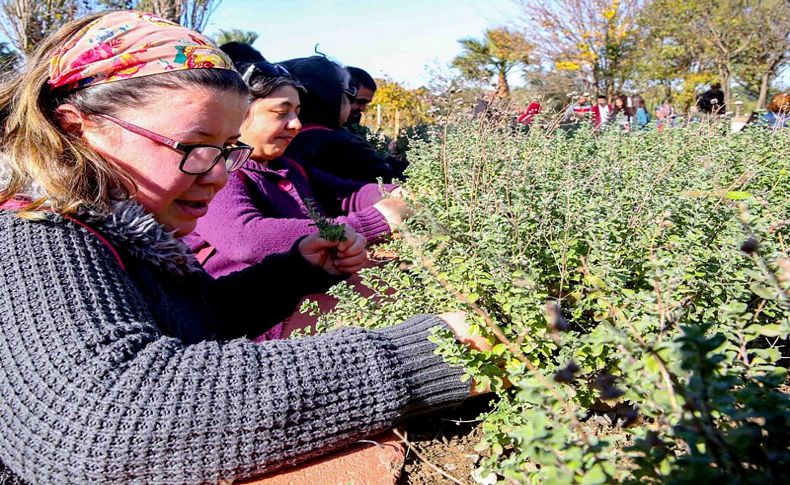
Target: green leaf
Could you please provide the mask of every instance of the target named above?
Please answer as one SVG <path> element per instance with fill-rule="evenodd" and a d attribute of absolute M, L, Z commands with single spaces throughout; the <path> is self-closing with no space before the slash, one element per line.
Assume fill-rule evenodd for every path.
<path fill-rule="evenodd" d="M 580 482 L 584 485 L 597 485 L 606 483 L 607 477 L 601 464 L 595 464 L 585 473 Z"/>
<path fill-rule="evenodd" d="M 756 282 L 755 282 L 750 285 L 750 290 L 757 295 L 766 300 L 775 300 L 777 296 L 776 292 L 772 289 Z"/>
<path fill-rule="evenodd" d="M 727 192 L 726 196 L 728 199 L 737 201 L 741 200 L 745 200 L 751 197 L 751 195 L 749 192 L 741 191 L 730 191 L 732 192 Z"/>
<path fill-rule="evenodd" d="M 773 338 L 781 336 L 781 328 L 779 324 L 753 324 L 746 328 L 745 332 L 749 334 L 763 336 Z"/>

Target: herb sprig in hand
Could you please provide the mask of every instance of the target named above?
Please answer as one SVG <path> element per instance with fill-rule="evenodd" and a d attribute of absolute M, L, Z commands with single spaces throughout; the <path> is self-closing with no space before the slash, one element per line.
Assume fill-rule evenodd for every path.
<path fill-rule="evenodd" d="M 318 236 L 328 241 L 341 242 L 346 240 L 344 224 L 336 224 L 332 222 L 319 213 L 314 201 L 310 198 L 306 198 L 305 203 L 309 216 L 313 223 L 318 228 Z"/>

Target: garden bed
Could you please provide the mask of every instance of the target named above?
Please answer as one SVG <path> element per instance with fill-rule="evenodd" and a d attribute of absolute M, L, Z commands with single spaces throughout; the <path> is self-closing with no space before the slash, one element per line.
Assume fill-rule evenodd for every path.
<path fill-rule="evenodd" d="M 364 270 L 360 281 L 370 289 L 363 295 L 342 284 L 331 290 L 339 305 L 318 317 L 318 332 L 351 323 L 373 329 L 396 324 L 415 314 L 465 309 L 475 328 L 496 344 L 491 352 L 472 352 L 458 345 L 447 332 L 434 336 L 448 362 L 465 367 L 470 378 L 492 387 L 497 399 L 480 424 L 469 428 L 428 417 L 406 428 L 426 458 L 466 484 L 471 474 L 503 483 L 587 483 L 739 480 L 743 483 L 790 482 L 790 399 L 779 389 L 788 376 L 784 356 L 790 325 L 790 134 L 751 127 L 737 134 L 715 121 L 657 131 L 596 133 L 585 126 L 571 134 L 535 126 L 528 132 L 467 119 L 436 127 L 427 141 L 412 143 L 407 185 L 415 215 L 385 250 L 397 255 L 397 262 Z M 431 484 L 427 464 L 409 459 L 402 481 Z"/>

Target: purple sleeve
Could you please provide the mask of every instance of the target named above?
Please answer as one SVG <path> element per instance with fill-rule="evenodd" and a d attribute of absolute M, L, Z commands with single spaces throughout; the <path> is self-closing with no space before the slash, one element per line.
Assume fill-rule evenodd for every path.
<path fill-rule="evenodd" d="M 378 184 L 361 182 L 342 178 L 318 169 L 310 169 L 309 184 L 318 197 L 320 205 L 331 214 L 347 214 L 368 208 L 383 198 L 382 197 Z M 398 188 L 398 184 L 384 184 L 384 188 L 388 191 Z"/>
<path fill-rule="evenodd" d="M 378 184 L 370 184 L 365 185 L 355 192 L 346 197 L 342 200 L 341 207 L 344 212 L 352 212 L 361 210 L 369 207 L 380 201 L 383 197 Z M 388 193 L 399 186 L 396 184 L 384 184 L 383 187 Z"/>
<path fill-rule="evenodd" d="M 231 177 L 226 187 L 219 191 L 209 206 L 209 212 L 198 221 L 196 232 L 216 249 L 218 255 L 244 264 L 251 265 L 259 262 L 267 256 L 276 253 L 287 252 L 298 238 L 317 232 L 311 220 L 298 218 L 278 218 L 264 212 L 264 208 L 257 207 L 251 197 L 245 184 L 237 177 Z"/>
<path fill-rule="evenodd" d="M 382 214 L 375 207 L 369 207 L 362 210 L 350 213 L 346 216 L 337 217 L 336 222 L 347 224 L 360 234 L 365 237 L 368 243 L 374 243 L 379 241 L 382 237 L 390 234 L 391 230 L 389 225 Z"/>

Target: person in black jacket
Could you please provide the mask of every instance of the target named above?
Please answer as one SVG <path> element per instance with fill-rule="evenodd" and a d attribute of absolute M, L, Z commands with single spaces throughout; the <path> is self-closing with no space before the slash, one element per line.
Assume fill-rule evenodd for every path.
<path fill-rule="evenodd" d="M 309 172 L 313 167 L 347 179 L 374 182 L 380 177 L 385 183 L 397 178 L 402 180 L 405 163 L 394 157 L 382 157 L 369 143 L 350 132 L 342 129 L 350 114 L 351 103 L 355 100 L 356 89 L 349 87 L 349 74 L 343 67 L 322 56 L 314 56 L 289 60 L 280 63 L 304 86 L 307 92 L 303 97 L 300 117 L 303 127 L 286 151 L 286 156 L 303 162 Z"/>
<path fill-rule="evenodd" d="M 722 114 L 726 112 L 724 93 L 721 89 L 721 83 L 715 83 L 711 85 L 710 89 L 697 97 L 697 106 L 700 111 L 707 114 Z"/>

